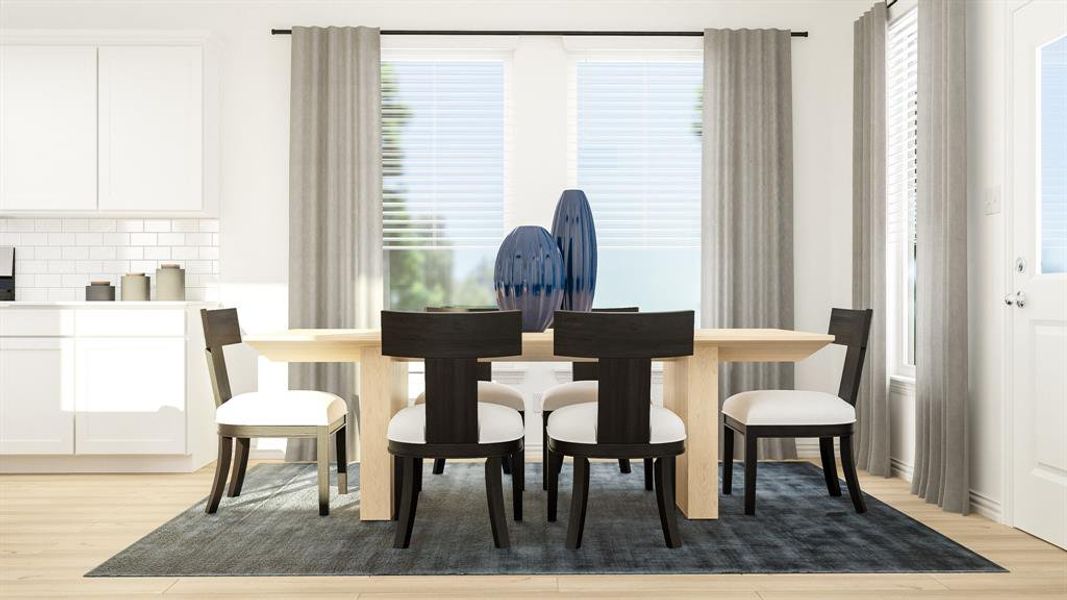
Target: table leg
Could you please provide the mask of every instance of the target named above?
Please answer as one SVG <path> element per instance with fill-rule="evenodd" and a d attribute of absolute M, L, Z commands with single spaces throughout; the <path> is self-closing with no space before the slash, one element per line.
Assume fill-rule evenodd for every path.
<path fill-rule="evenodd" d="M 694 355 L 684 359 L 664 362 L 664 405 L 677 413 L 686 424 L 687 432 L 686 453 L 677 458 L 676 501 L 679 508 L 689 519 L 718 519 L 718 348 L 699 345 L 694 348 Z"/>
<path fill-rule="evenodd" d="M 360 508 L 361 520 L 391 520 L 393 510 L 393 476 L 392 459 L 387 446 L 387 429 L 390 418 L 407 404 L 407 363 L 382 356 L 380 346 L 363 348 L 360 361 Z"/>

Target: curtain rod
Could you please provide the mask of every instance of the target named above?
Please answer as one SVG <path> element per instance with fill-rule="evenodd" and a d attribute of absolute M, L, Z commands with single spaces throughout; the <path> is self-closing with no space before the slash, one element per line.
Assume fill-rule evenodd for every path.
<path fill-rule="evenodd" d="M 381 30 L 380 35 L 413 36 L 430 36 L 434 35 L 449 36 L 576 36 L 599 37 L 700 37 L 704 36 L 704 31 L 572 31 L 562 30 L 556 31 L 532 30 Z M 288 35 L 292 34 L 292 29 L 271 29 L 271 35 Z M 809 33 L 805 31 L 790 31 L 791 37 L 809 37 Z"/>

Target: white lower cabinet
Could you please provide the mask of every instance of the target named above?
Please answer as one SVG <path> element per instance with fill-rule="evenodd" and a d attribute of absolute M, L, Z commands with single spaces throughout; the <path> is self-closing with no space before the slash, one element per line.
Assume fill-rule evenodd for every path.
<path fill-rule="evenodd" d="M 38 454 L 69 455 L 74 453 L 74 343 L 70 338 L 0 338 L 0 454 Z"/>
<path fill-rule="evenodd" d="M 75 341 L 75 408 L 77 415 L 75 422 L 75 446 L 77 454 L 180 454 L 186 451 L 185 434 L 186 372 L 185 365 L 186 343 L 184 338 L 86 338 Z"/>

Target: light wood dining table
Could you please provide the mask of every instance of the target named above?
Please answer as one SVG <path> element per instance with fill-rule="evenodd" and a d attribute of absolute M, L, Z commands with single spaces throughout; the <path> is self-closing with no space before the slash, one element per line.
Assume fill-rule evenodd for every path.
<path fill-rule="evenodd" d="M 774 329 L 697 329 L 694 338 L 694 352 L 691 356 L 663 361 L 663 404 L 677 413 L 685 422 L 687 429 L 686 451 L 677 461 L 676 494 L 678 507 L 688 519 L 718 519 L 718 423 L 719 419 L 718 376 L 719 364 L 725 362 L 796 362 L 804 359 L 834 340 L 833 335 Z M 387 449 L 387 427 L 392 416 L 408 404 L 408 361 L 382 356 L 380 329 L 295 329 L 281 332 L 245 336 L 244 342 L 269 360 L 284 362 L 350 362 L 359 364 L 360 520 L 390 520 L 393 512 L 393 471 L 391 457 Z M 495 358 L 491 360 L 511 362 L 540 361 L 570 361 L 568 357 L 554 355 L 552 330 L 543 333 L 523 333 L 523 352 L 521 356 Z"/>

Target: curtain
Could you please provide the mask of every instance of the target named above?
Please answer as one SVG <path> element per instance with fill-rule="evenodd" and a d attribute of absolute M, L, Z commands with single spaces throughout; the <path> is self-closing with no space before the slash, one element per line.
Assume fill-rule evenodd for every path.
<path fill-rule="evenodd" d="M 965 3 L 961 0 L 920 0 L 918 6 L 918 90 L 919 108 L 917 249 L 916 420 L 916 459 L 911 491 L 951 512 L 969 512 L 969 476 L 967 414 L 968 369 L 967 310 L 966 110 L 965 93 Z"/>
<path fill-rule="evenodd" d="M 705 30 L 704 39 L 702 212 L 702 321 L 707 328 L 792 328 L 794 300 L 793 277 L 792 118 L 791 95 L 791 36 L 786 30 Z M 720 368 L 720 405 L 730 394 L 753 389 L 792 389 L 794 381 L 792 364 L 760 363 L 723 363 Z M 797 456 L 793 439 L 760 439 L 760 454 L 766 458 L 791 458 Z"/>
<path fill-rule="evenodd" d="M 380 121 L 380 30 L 363 27 L 294 27 L 292 33 L 290 131 L 289 322 L 291 328 L 358 328 L 378 326 L 383 300 L 383 277 Z M 350 364 L 290 364 L 289 373 L 290 388 L 328 391 L 343 397 L 349 404 L 347 435 L 350 455 L 357 448 L 358 402 L 354 365 Z M 287 445 L 286 460 L 315 460 L 315 440 L 291 439 Z"/>
<path fill-rule="evenodd" d="M 886 328 L 887 309 L 886 272 L 887 216 L 886 195 L 886 42 L 887 6 L 880 1 L 854 23 L 853 136 L 853 220 L 852 237 L 853 307 L 873 309 L 873 317 L 857 405 L 856 444 L 857 466 L 875 475 L 890 476 L 890 415 L 888 399 Z"/>

